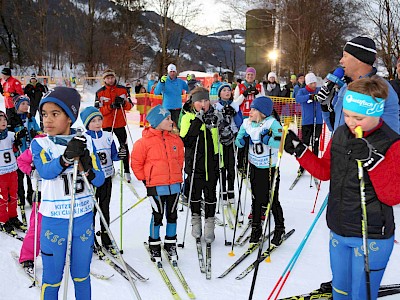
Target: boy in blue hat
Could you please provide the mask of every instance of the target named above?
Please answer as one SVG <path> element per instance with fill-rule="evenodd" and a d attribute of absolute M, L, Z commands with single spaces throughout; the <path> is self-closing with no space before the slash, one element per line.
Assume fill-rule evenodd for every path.
<path fill-rule="evenodd" d="M 117 161 L 122 160 L 127 157 L 127 151 L 123 144 L 117 152 L 112 133 L 107 131 L 102 130 L 103 120 L 103 116 L 97 108 L 91 106 L 85 108 L 80 114 L 81 119 L 86 129 L 87 129 L 86 134 L 91 137 L 95 146 L 100 161 L 101 167 L 105 177 L 104 184 L 100 186 L 96 189 L 96 198 L 99 204 L 101 210 L 109 226 L 110 223 L 110 214 L 109 209 L 112 191 L 112 177 L 114 173 L 113 161 Z M 117 255 L 117 251 L 113 247 L 110 239 L 102 222 L 101 222 L 101 228 L 100 235 L 103 246 L 113 255 Z M 96 209 L 94 209 L 94 217 L 93 221 L 95 226 L 95 221 Z"/>
<path fill-rule="evenodd" d="M 276 170 L 275 166 L 277 159 L 278 150 L 282 133 L 282 125 L 271 115 L 273 110 L 273 101 L 268 97 L 263 96 L 254 99 L 250 107 L 251 108 L 249 118 L 244 120 L 236 138 L 235 143 L 239 148 L 243 148 L 245 144 L 244 137 L 249 136 L 250 142 L 248 158 L 250 163 L 250 178 L 252 193 L 252 229 L 250 243 L 254 245 L 258 243 L 262 234 L 262 220 L 269 202 L 271 182 Z M 280 177 L 278 173 L 272 206 L 272 213 L 274 217 L 275 225 L 274 236 L 271 243 L 277 246 L 281 243 L 285 230 L 283 212 L 279 199 L 279 187 Z"/>

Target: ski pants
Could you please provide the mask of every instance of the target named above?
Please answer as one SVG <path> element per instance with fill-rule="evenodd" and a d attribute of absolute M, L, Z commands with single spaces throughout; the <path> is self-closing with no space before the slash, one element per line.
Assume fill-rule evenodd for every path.
<path fill-rule="evenodd" d="M 18 216 L 17 209 L 17 194 L 18 186 L 17 171 L 12 172 L 0 175 L 0 223 L 5 223 L 11 218 Z"/>
<path fill-rule="evenodd" d="M 333 277 L 332 283 L 333 295 L 333 299 L 338 300 L 350 300 L 367 299 L 366 284 L 366 277 L 364 259 L 364 253 L 362 249 L 362 238 L 356 237 L 343 237 L 331 231 L 330 236 L 330 260 Z M 379 287 L 386 267 L 394 245 L 394 236 L 388 239 L 368 239 L 368 247 L 370 275 L 371 299 L 377 299 Z"/>
<path fill-rule="evenodd" d="M 39 255 L 40 245 L 40 241 L 41 223 L 42 215 L 38 212 L 37 218 L 38 220 L 37 232 L 36 249 L 36 253 L 34 253 L 35 233 L 35 213 L 36 205 L 40 206 L 40 203 L 35 201 L 33 204 L 32 211 L 30 217 L 30 223 L 28 231 L 25 237 L 21 248 L 19 262 L 21 263 L 28 260 L 34 260 L 34 257 Z M 40 191 L 39 194 L 40 196 Z"/>
<path fill-rule="evenodd" d="M 112 129 L 112 127 L 107 127 L 102 129 L 105 131 L 107 131 L 109 132 L 113 131 L 115 135 L 116 135 L 120 145 L 125 145 L 127 151 L 127 155 L 126 158 L 123 159 L 124 171 L 126 173 L 130 173 L 129 164 L 129 160 L 130 154 L 129 156 L 129 151 L 127 143 L 127 133 L 125 127 L 116 128 Z"/>
<path fill-rule="evenodd" d="M 177 212 L 177 208 L 179 197 L 179 193 L 177 194 L 158 196 L 150 196 L 150 200 L 152 208 L 152 216 L 150 224 L 150 238 L 157 240 L 160 238 L 160 227 L 162 224 L 163 217 L 165 212 L 166 217 L 167 221 L 166 234 L 167 237 L 174 237 L 176 234 Z"/>
<path fill-rule="evenodd" d="M 215 215 L 217 201 L 216 192 L 217 178 L 217 174 L 208 174 L 208 182 L 205 178 L 205 175 L 195 175 L 194 176 L 191 199 L 191 204 L 190 202 L 192 214 L 193 215 L 195 214 L 201 216 L 201 209 L 202 195 L 204 192 L 204 206 L 205 218 L 214 217 Z"/>
<path fill-rule="evenodd" d="M 103 184 L 104 185 L 102 185 L 96 189 L 96 191 L 95 196 L 99 204 L 100 209 L 104 216 L 108 226 L 110 223 L 110 211 L 109 213 L 110 202 L 112 190 L 112 177 L 110 176 L 106 178 Z M 111 244 L 111 241 L 106 231 L 105 227 L 100 218 L 101 230 L 101 237 L 102 243 L 103 245 L 107 245 Z M 97 208 L 94 208 L 93 213 L 93 223 L 95 226 L 95 216 L 97 212 Z"/>
<path fill-rule="evenodd" d="M 315 129 L 315 134 L 313 135 L 314 130 L 314 126 L 315 125 L 312 124 L 308 125 L 302 125 L 302 141 L 305 145 L 310 146 L 312 146 L 313 151 L 318 157 L 319 149 L 319 143 L 320 137 L 322 130 L 322 124 L 316 124 Z M 311 141 L 314 136 L 314 142 Z"/>
<path fill-rule="evenodd" d="M 234 193 L 235 171 L 235 165 L 234 148 L 234 144 L 232 144 L 228 146 L 223 146 L 223 152 L 222 150 L 223 158 L 223 168 L 221 168 L 222 176 L 222 180 L 223 200 L 232 199 L 234 199 Z"/>
<path fill-rule="evenodd" d="M 41 249 L 43 265 L 43 276 L 42 283 L 41 300 L 54 300 L 58 299 L 58 292 L 63 278 L 63 274 L 66 258 L 69 219 L 52 218 L 43 216 L 42 220 L 41 241 Z M 70 272 L 75 288 L 75 298 L 78 300 L 87 300 L 91 299 L 90 266 L 93 250 L 94 239 L 93 222 L 93 213 L 90 212 L 82 216 L 74 218 L 73 225 Z"/>
<path fill-rule="evenodd" d="M 253 224 L 261 224 L 261 217 L 265 212 L 268 204 L 270 200 L 270 188 L 275 172 L 275 167 L 269 168 L 264 169 L 255 167 L 254 165 L 250 164 L 250 178 L 252 193 L 252 204 Z M 283 210 L 279 200 L 279 194 L 280 176 L 278 172 L 275 189 L 273 202 L 271 208 L 275 223 L 275 227 L 284 229 L 284 223 Z"/>
<path fill-rule="evenodd" d="M 32 199 L 33 193 L 33 191 L 31 179 L 29 175 L 27 175 L 21 171 L 22 170 L 17 169 L 18 179 L 18 195 L 20 202 L 21 205 L 25 206 L 26 200 L 25 194 L 24 179 L 25 175 L 27 179 L 27 197 L 31 197 L 29 198 Z"/>
<path fill-rule="evenodd" d="M 178 127 L 179 117 L 181 110 L 182 109 L 178 108 L 176 109 L 167 109 L 170 111 L 171 115 L 171 119 L 175 124 L 176 127 Z"/>

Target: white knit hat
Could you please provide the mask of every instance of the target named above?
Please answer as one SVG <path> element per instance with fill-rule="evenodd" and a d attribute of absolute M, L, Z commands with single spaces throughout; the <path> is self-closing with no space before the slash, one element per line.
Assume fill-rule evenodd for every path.
<path fill-rule="evenodd" d="M 317 78 L 314 73 L 311 72 L 311 73 L 306 74 L 305 78 L 305 82 L 307 86 L 308 85 L 315 82 L 315 83 L 317 82 Z"/>
<path fill-rule="evenodd" d="M 276 78 L 275 79 L 276 81 L 277 78 L 276 73 L 273 72 L 269 72 L 267 78 L 268 80 L 272 77 Z"/>

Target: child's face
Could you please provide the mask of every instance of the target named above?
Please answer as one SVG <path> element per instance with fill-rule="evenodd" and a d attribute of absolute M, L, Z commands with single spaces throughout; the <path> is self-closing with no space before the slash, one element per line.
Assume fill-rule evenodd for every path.
<path fill-rule="evenodd" d="M 163 130 L 171 132 L 173 128 L 173 122 L 170 115 L 164 119 L 156 128 L 156 129 L 161 130 Z"/>
<path fill-rule="evenodd" d="M 228 87 L 224 87 L 221 91 L 220 94 L 220 98 L 223 100 L 229 100 L 231 96 L 231 91 Z"/>
<path fill-rule="evenodd" d="M 202 99 L 204 100 L 197 101 L 192 104 L 197 112 L 203 109 L 205 113 L 206 112 L 209 110 L 210 106 L 210 100 L 206 99 Z"/>
<path fill-rule="evenodd" d="M 311 83 L 309 83 L 308 86 L 311 90 L 315 90 L 317 86 L 317 83 L 315 82 Z"/>
<path fill-rule="evenodd" d="M 103 119 L 99 116 L 95 116 L 90 122 L 88 126 L 88 129 L 92 131 L 100 131 L 102 129 Z"/>
<path fill-rule="evenodd" d="M 360 114 L 344 109 L 343 110 L 345 121 L 346 125 L 347 125 L 353 134 L 355 134 L 355 129 L 357 126 L 361 126 L 363 132 L 372 130 L 372 129 L 376 127 L 379 123 L 380 118 L 379 117 L 375 117 L 367 116 Z"/>
<path fill-rule="evenodd" d="M 7 121 L 5 117 L 4 116 L 0 116 L 0 131 L 4 131 L 7 127 Z"/>
<path fill-rule="evenodd" d="M 24 102 L 21 102 L 18 108 L 18 112 L 23 113 L 27 113 L 29 110 L 29 103 L 26 101 L 22 101 Z"/>
<path fill-rule="evenodd" d="M 44 130 L 47 134 L 51 136 L 60 135 L 69 135 L 70 133 L 71 120 L 63 110 L 63 109 L 54 103 L 50 102 L 46 102 L 42 107 L 42 114 Z"/>
<path fill-rule="evenodd" d="M 254 108 L 251 108 L 249 115 L 249 117 L 250 121 L 254 122 L 258 122 L 257 123 L 263 120 L 264 119 L 264 115 L 261 112 Z"/>

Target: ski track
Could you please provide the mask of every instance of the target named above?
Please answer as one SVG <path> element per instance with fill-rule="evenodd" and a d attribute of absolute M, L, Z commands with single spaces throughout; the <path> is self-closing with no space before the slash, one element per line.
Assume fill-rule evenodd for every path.
<path fill-rule="evenodd" d="M 310 213 L 314 203 L 316 192 L 316 187 L 310 188 L 310 175 L 306 172 L 292 191 L 288 190 L 296 175 L 298 164 L 294 158 L 285 153 L 282 158 L 281 169 L 280 199 L 284 212 L 286 231 L 295 228 L 296 232 L 278 249 L 272 253 L 270 263 L 263 262 L 260 266 L 253 299 L 266 299 L 312 223 L 328 191 L 329 183 L 323 181 L 314 214 Z M 215 226 L 216 239 L 212 246 L 212 280 L 206 280 L 205 275 L 200 273 L 197 256 L 195 240 L 190 234 L 191 228 L 189 219 L 184 249 L 178 248 L 179 266 L 185 278 L 197 299 L 216 299 L 220 300 L 247 299 L 253 276 L 253 272 L 240 281 L 233 279 L 256 258 L 254 253 L 223 279 L 215 278 L 221 274 L 246 250 L 247 246 L 234 248 L 235 257 L 228 256 L 231 247 L 224 246 L 223 226 Z M 125 260 L 145 277 L 150 277 L 147 282 L 135 281 L 142 298 L 147 300 L 172 299 L 171 295 L 143 247 L 143 241 L 147 241 L 151 211 L 148 201 L 145 201 L 123 216 L 123 247 Z M 319 287 L 320 283 L 331 279 L 328 244 L 329 238 L 329 231 L 326 225 L 325 213 L 323 213 L 312 233 L 279 297 L 280 298 L 309 292 Z M 39 299 L 40 293 L 39 288 L 29 288 L 31 281 L 16 265 L 9 252 L 13 251 L 20 253 L 21 242 L 0 233 L 0 281 L 2 286 L 8 289 L 3 289 L 0 299 Z M 110 280 L 101 280 L 91 277 L 92 287 L 92 299 L 135 299 L 132 289 L 127 281 L 104 262 L 98 261 L 97 257 L 93 255 L 92 270 L 103 275 L 115 274 Z M 400 245 L 395 244 L 382 284 L 390 284 L 399 283 Z M 111 221 L 120 213 L 120 180 L 114 179 L 110 213 Z M 189 299 L 166 259 L 163 259 L 163 265 L 173 285 L 182 299 Z M 124 211 L 134 204 L 137 200 L 128 187 L 123 185 L 123 205 Z M 178 243 L 182 242 L 186 215 L 186 209 L 178 214 Z M 120 247 L 120 225 L 119 220 L 110 225 L 118 245 Z M 129 125 L 134 142 L 141 137 L 141 130 L 136 123 Z M 133 184 L 141 197 L 145 196 L 145 189 L 142 183 L 133 178 Z M 72 280 L 69 280 L 68 299 L 75 299 Z M 231 242 L 234 232 L 227 227 L 227 240 Z M 87 92 L 82 99 L 94 99 L 93 92 Z M 246 206 L 246 215 L 248 214 L 251 200 L 248 195 Z M 400 214 L 400 209 L 397 205 L 394 209 L 396 220 Z M 42 274 L 41 260 L 39 257 L 38 276 Z M 0 109 L 4 109 L 4 100 L 0 94 Z M 92 101 L 84 101 L 81 108 L 90 105 Z M 26 211 L 28 219 L 32 209 L 27 205 Z M 165 225 L 161 230 L 161 236 L 165 236 Z M 128 143 L 131 150 L 132 144 L 128 133 Z M 121 164 L 117 161 L 114 168 L 119 169 Z M 399 299 L 395 295 L 384 299 Z M 63 288 L 61 286 L 59 294 L 61 298 Z M 97 218 L 96 230 L 100 227 Z M 203 250 L 205 255 L 205 244 L 203 240 Z M 242 229 L 238 228 L 237 237 Z M 129 114 L 138 114 L 135 110 Z"/>

